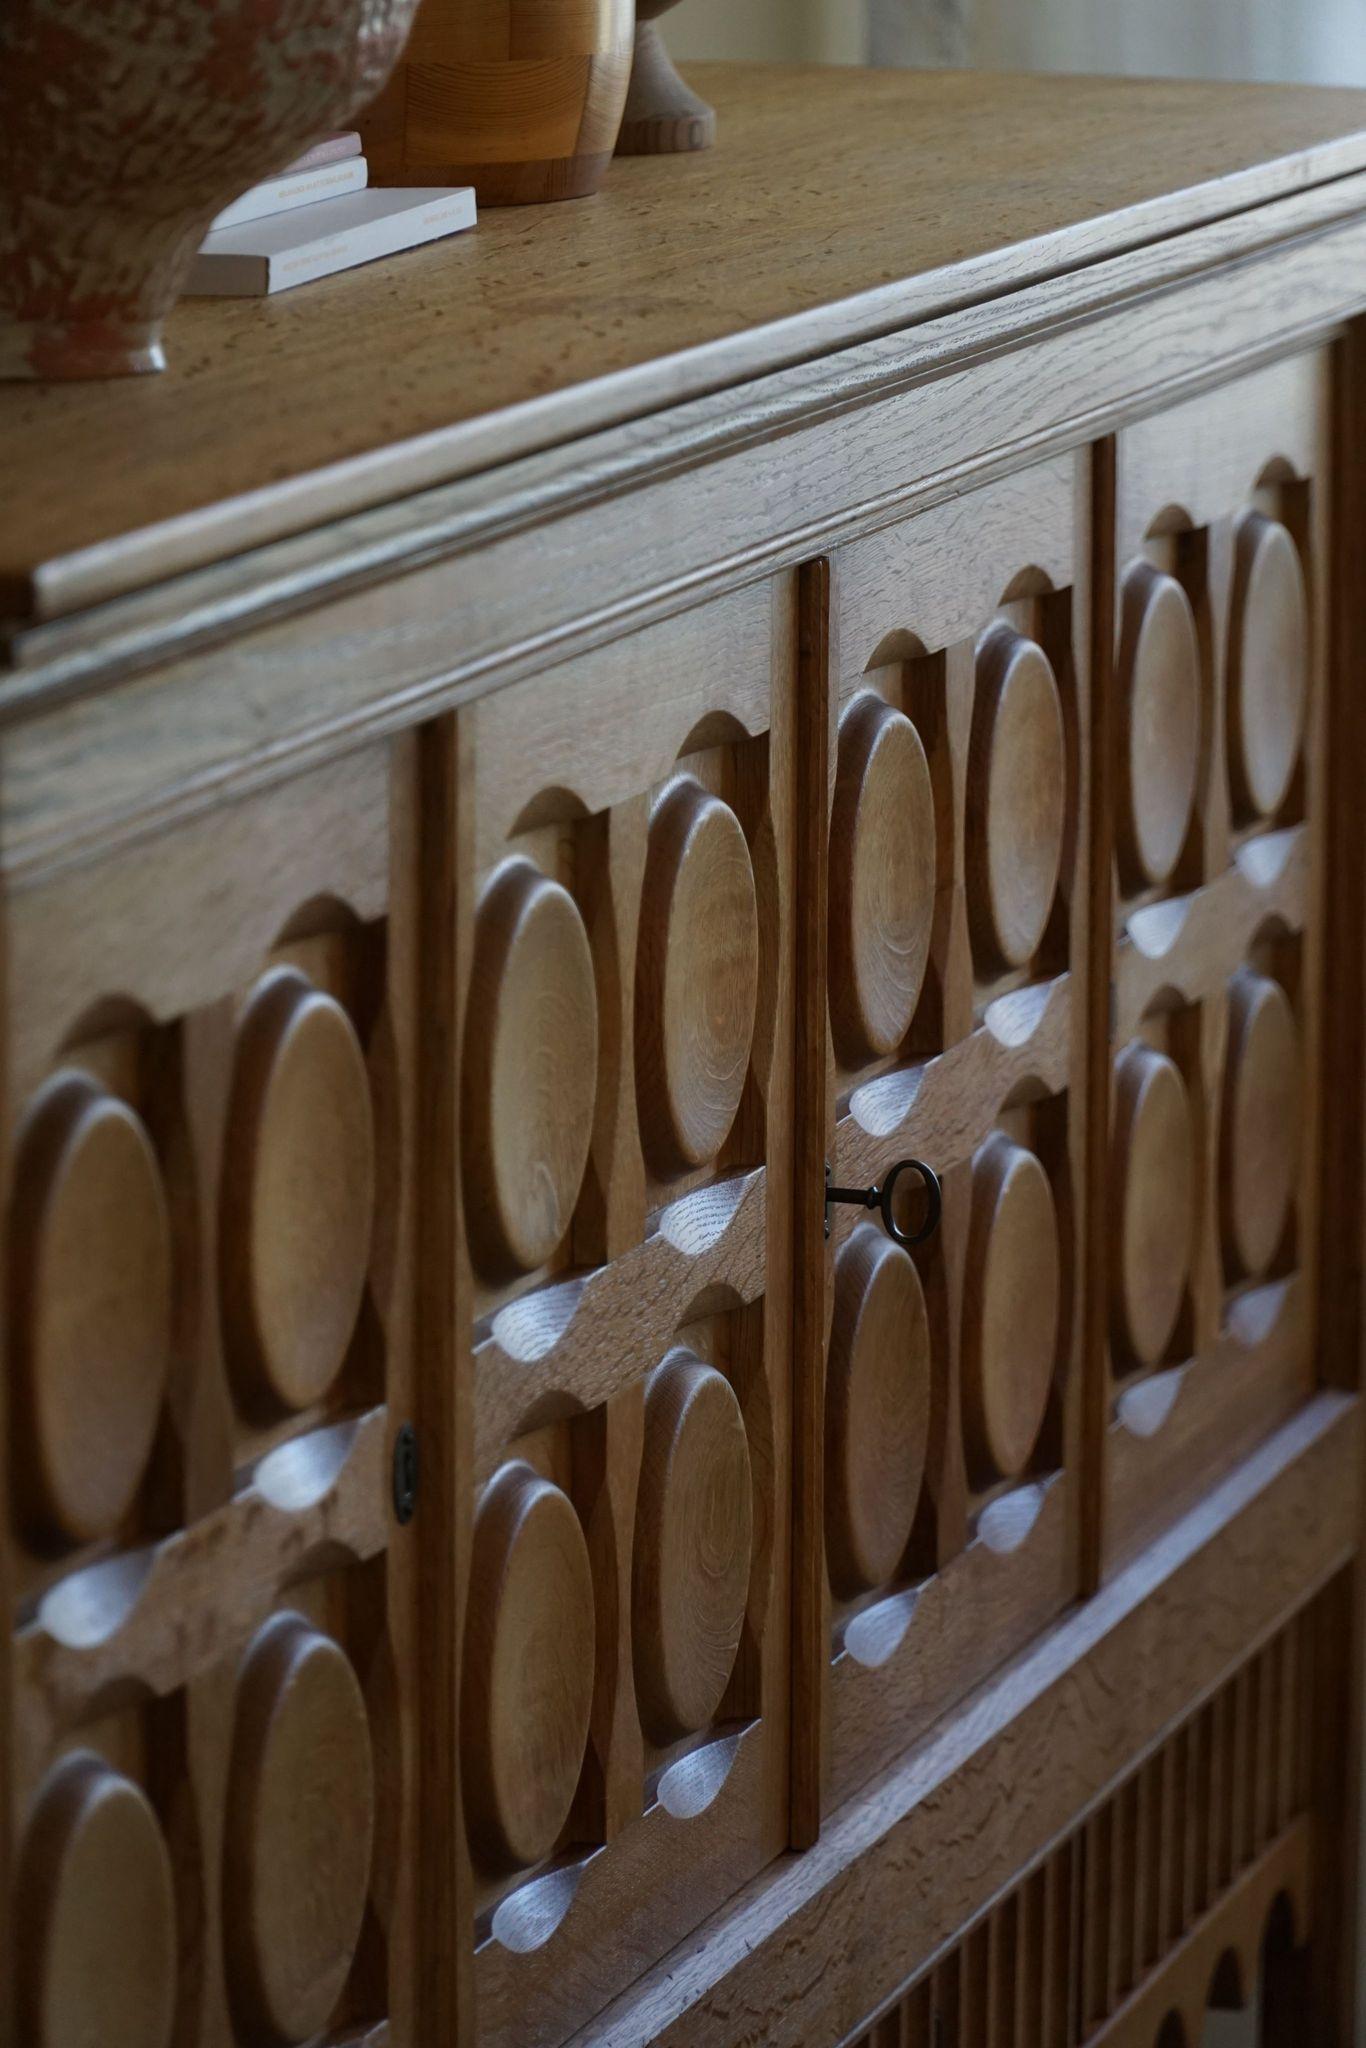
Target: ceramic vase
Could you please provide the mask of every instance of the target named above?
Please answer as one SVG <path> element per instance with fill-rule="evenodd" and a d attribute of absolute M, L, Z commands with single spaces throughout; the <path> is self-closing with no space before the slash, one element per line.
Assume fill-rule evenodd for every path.
<path fill-rule="evenodd" d="M 221 207 L 327 134 L 345 126 L 382 87 L 404 44 L 416 0 L 105 0 L 4 0 L 0 7 L 0 376 L 55 379 L 109 376 L 164 368 L 162 328 L 207 225 Z"/>
<path fill-rule="evenodd" d="M 586 196 L 598 188 L 616 145 L 631 69 L 635 18 L 634 0 L 422 0 L 408 48 L 388 87 L 361 122 L 373 178 L 388 184 L 470 184 L 484 207 Z"/>
<path fill-rule="evenodd" d="M 617 153 L 643 155 L 689 152 L 710 148 L 715 139 L 715 114 L 711 106 L 691 91 L 674 66 L 656 22 L 677 0 L 637 0 L 637 25 L 633 67 L 627 101 L 617 145 Z"/>

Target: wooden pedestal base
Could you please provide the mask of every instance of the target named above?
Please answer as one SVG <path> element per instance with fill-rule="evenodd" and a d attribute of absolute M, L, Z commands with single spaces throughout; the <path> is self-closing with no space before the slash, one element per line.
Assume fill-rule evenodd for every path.
<path fill-rule="evenodd" d="M 695 152 L 710 147 L 715 139 L 715 110 L 691 91 L 677 71 L 654 21 L 641 21 L 636 30 L 634 61 L 624 116 L 615 151 L 619 155 Z"/>

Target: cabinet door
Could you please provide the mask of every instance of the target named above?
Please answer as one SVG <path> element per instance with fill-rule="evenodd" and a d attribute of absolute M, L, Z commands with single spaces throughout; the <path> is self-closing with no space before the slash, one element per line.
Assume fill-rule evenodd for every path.
<path fill-rule="evenodd" d="M 1305 354 L 1125 430 L 1116 440 L 1116 647 L 1111 693 L 1113 983 L 1107 1340 L 1111 1396 L 1106 1523 L 1111 1558 L 1140 1545 L 1299 1404 L 1315 1386 L 1323 789 L 1323 647 L 1329 358 Z"/>
<path fill-rule="evenodd" d="M 463 1640 L 460 1754 L 474 1949 L 475 2037 L 519 2047 L 565 2039 L 787 1844 L 792 1026 L 791 796 L 796 617 L 793 579 L 763 584 L 502 690 L 457 713 L 458 892 L 464 899 L 459 1137 L 473 1522 Z"/>
<path fill-rule="evenodd" d="M 413 1535 L 394 1517 L 394 1444 L 413 1404 L 413 747 L 373 748 L 13 894 L 7 900 L 7 1455 L 3 1554 L 7 1603 L 0 1836 L 17 1865 L 1 1975 L 13 2041 L 34 2048 L 113 2039 L 146 2048 L 240 2048 L 265 2041 L 414 2043 L 417 1682 Z"/>
<path fill-rule="evenodd" d="M 1087 460 L 1069 455 L 851 544 L 810 574 L 809 609 L 829 724 L 826 973 L 803 986 L 817 1019 L 803 1099 L 825 1103 L 825 1154 L 838 1187 L 879 1187 L 901 1159 L 924 1160 L 943 1183 L 942 1224 L 924 1245 L 906 1250 L 853 1206 L 831 1207 L 826 1249 L 808 1254 L 820 1284 L 803 1297 L 803 1339 L 823 1391 L 803 1512 L 819 1568 L 809 1604 L 826 1728 L 825 1804 L 838 1803 L 1063 1607 L 1078 1591 L 1078 1441 L 1087 1024 L 1085 589 L 1076 534 L 1085 531 Z"/>

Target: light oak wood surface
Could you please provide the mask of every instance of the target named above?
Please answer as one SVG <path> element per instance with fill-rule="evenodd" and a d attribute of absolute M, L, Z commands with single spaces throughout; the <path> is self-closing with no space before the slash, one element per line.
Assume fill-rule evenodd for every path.
<path fill-rule="evenodd" d="M 1147 562 L 1138 562 L 1127 575 L 1122 593 L 1118 691 L 1121 729 L 1116 826 L 1126 885 L 1132 888 L 1168 882 L 1186 843 L 1200 770 L 1201 710 L 1201 664 L 1196 622 L 1182 585 Z"/>
<path fill-rule="evenodd" d="M 662 1365 L 647 1391 L 632 1592 L 635 1672 L 644 1720 L 653 1739 L 666 1743 L 704 1728 L 714 1718 L 731 1676 L 748 1597 L 752 1540 L 752 1484 L 749 1451 L 741 1409 L 726 1378 L 701 1361 L 682 1352 Z"/>
<path fill-rule="evenodd" d="M 169 372 L 119 389 L 0 390 L 0 434 L 11 482 L 0 511 L 0 611 L 42 608 L 51 564 L 102 548 L 82 564 L 82 586 L 109 591 L 451 475 L 489 460 L 836 347 L 1366 166 L 1366 100 L 1351 91 L 948 74 L 836 72 L 695 66 L 689 75 L 717 108 L 724 133 L 717 149 L 684 160 L 618 160 L 595 207 L 577 211 L 572 237 L 559 214 L 489 217 L 472 235 L 264 302 L 183 302 L 168 324 Z M 501 419 L 497 444 L 415 446 L 396 468 L 385 451 L 525 406 L 530 434 Z M 191 520 L 121 567 L 119 541 L 141 527 Z M 254 494 L 241 522 L 225 526 L 220 511 L 240 494 Z M 137 449 L 138 490 L 127 490 L 128 450 Z M 322 495 L 305 482 L 318 469 L 330 472 Z M 823 107 L 815 130 L 808 115 L 815 89 Z M 574 411 L 547 405 L 577 392 Z"/>
<path fill-rule="evenodd" d="M 1305 717 L 1309 638 L 1308 601 L 1300 559 L 1292 537 L 1283 525 L 1254 511 L 1240 523 L 1236 546 L 1229 657 L 1229 702 L 1230 768 L 1237 802 L 1245 819 L 1274 816 L 1285 798 L 1298 759 Z"/>
<path fill-rule="evenodd" d="M 49 454 L 71 553 L 49 557 L 25 628 L 0 703 L 0 1113 L 6 1139 L 0 1487 L 0 1885 L 19 1907 L 0 1927 L 0 2045 L 315 2048 L 706 2048 L 985 2048 L 1101 2033 L 1146 2048 L 1173 2008 L 1198 2038 L 1216 1961 L 1274 1936 L 1269 1999 L 1327 2045 L 1352 1981 L 1363 1200 L 1358 327 L 1366 310 L 1366 169 L 1313 125 L 1344 101 L 1146 85 L 735 75 L 736 150 L 671 165 L 657 199 L 625 164 L 587 208 L 582 275 L 530 214 L 486 303 L 508 314 L 484 393 L 435 360 L 418 271 L 350 281 L 372 314 L 325 370 L 369 456 L 313 480 L 302 357 L 278 356 L 280 484 L 85 555 L 60 396 Z M 914 1157 L 940 1176 L 940 1228 L 909 1255 L 826 1184 L 868 1188 Z M 920 139 L 943 153 L 821 225 L 850 165 L 901 165 Z M 653 244 L 632 315 L 605 252 L 682 224 L 668 277 Z M 185 433 L 184 482 L 213 494 L 213 474 Z M 243 339 L 228 381 L 271 378 Z"/>
<path fill-rule="evenodd" d="M 829 952 L 832 1019 L 842 1059 L 849 1066 L 893 1051 L 908 1031 L 920 993 L 929 956 L 934 902 L 936 829 L 932 783 L 923 745 L 911 721 L 870 694 L 854 701 L 841 722 L 831 833 Z"/>
<path fill-rule="evenodd" d="M 231 1994 L 241 2027 L 259 2037 L 295 2042 L 308 2040 L 328 2023 L 351 1968 L 367 1896 L 375 1821 L 375 1793 L 368 1719 L 359 1681 L 340 1646 L 288 1611 L 274 1618 L 249 1649 L 238 1684 L 225 1837 L 226 1938 Z"/>
<path fill-rule="evenodd" d="M 16 1399 L 32 1449 L 19 1477 L 23 1511 L 40 1540 L 64 1547 L 110 1535 L 130 1507 L 150 1454 L 170 1362 L 172 1258 L 169 1215 L 160 1171 L 147 1131 L 134 1110 L 80 1071 L 58 1075 L 37 1105 L 24 1137 L 10 1258 L 16 1293 L 13 1327 Z"/>
<path fill-rule="evenodd" d="M 1115 1147 L 1116 1207 L 1113 1247 L 1115 1302 L 1128 1355 L 1138 1363 L 1151 1366 L 1162 1358 L 1172 1337 L 1189 1276 L 1193 1252 L 1196 1188 L 1195 1138 L 1187 1088 L 1179 1068 L 1166 1054 L 1137 1042 L 1126 1049 L 1118 1064 Z"/>
<path fill-rule="evenodd" d="M 248 1400 L 284 1411 L 307 1409 L 323 1398 L 341 1368 L 359 1313 L 368 1265 L 375 1200 L 375 1136 L 369 1077 L 354 1027 L 341 1004 L 302 975 L 285 968 L 265 977 L 249 996 L 238 1028 L 228 1144 L 225 1150 L 221 1253 L 228 1343 Z"/>
<path fill-rule="evenodd" d="M 826 1542 L 834 1590 L 843 1595 L 865 1592 L 892 1580 L 905 1551 L 920 1497 L 930 1425 L 933 1368 L 929 1324 L 921 1281 L 908 1254 L 868 1224 L 848 1238 L 837 1259 L 826 1400 Z"/>
<path fill-rule="evenodd" d="M 176 1919 L 171 1862 L 157 1818 L 143 1791 L 96 1756 L 76 1753 L 58 1768 L 39 1798 L 24 1865 L 20 1926 L 18 2004 L 26 2039 L 39 2048 L 108 2041 L 124 2048 L 169 2048 L 175 2009 Z"/>

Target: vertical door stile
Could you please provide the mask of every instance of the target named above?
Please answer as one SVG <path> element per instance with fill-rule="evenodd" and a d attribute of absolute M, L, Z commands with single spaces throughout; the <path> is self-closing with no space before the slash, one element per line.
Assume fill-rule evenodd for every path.
<path fill-rule="evenodd" d="M 1106 1363 L 1108 1260 L 1107 1164 L 1110 1120 L 1111 952 L 1113 924 L 1113 737 L 1116 442 L 1110 437 L 1092 445 L 1086 483 L 1079 486 L 1086 503 L 1084 531 L 1089 534 L 1087 635 L 1083 644 L 1090 699 L 1088 823 L 1088 919 L 1085 1029 L 1087 1136 L 1083 1207 L 1084 1331 L 1080 1432 L 1081 1593 L 1095 1592 L 1103 1574 L 1109 1426 L 1109 1376 Z"/>
<path fill-rule="evenodd" d="M 469 1565 L 472 1471 L 471 1298 L 459 1178 L 459 1089 L 462 1001 L 468 978 L 471 907 L 463 898 L 473 871 L 469 775 L 459 717 L 453 714 L 424 729 L 419 738 L 418 783 L 421 933 L 416 962 L 420 1027 L 418 1411 L 420 1564 L 416 1580 L 425 1685 L 421 1702 L 420 1761 L 422 1824 L 417 1996 L 418 2040 L 444 2040 L 465 2048 L 476 2039 L 473 1994 L 473 1883 L 461 1805 L 459 1730 L 460 1653 Z"/>
<path fill-rule="evenodd" d="M 833 734 L 838 668 L 838 570 L 835 560 L 822 557 L 800 572 L 794 843 L 795 966 L 794 1165 L 795 1175 L 793 1289 L 793 1620 L 791 1770 L 791 1846 L 808 1848 L 818 1837 L 821 1811 L 829 1630 L 824 1561 L 824 1379 L 832 1300 L 832 1257 L 825 1238 L 824 1173 L 833 1139 L 834 1109 L 828 1012 L 826 876 L 834 759 Z"/>

